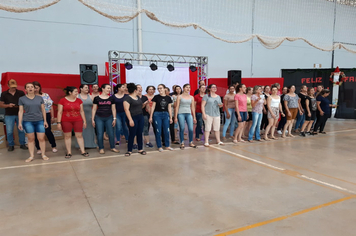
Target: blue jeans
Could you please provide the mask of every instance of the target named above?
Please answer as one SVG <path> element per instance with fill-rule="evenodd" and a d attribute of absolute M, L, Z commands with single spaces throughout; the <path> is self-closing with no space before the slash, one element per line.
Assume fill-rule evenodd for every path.
<path fill-rule="evenodd" d="M 297 119 L 294 130 L 298 130 L 297 129 L 302 127 L 302 126 L 305 121 L 305 114 L 304 112 L 301 116 L 299 111 L 298 110 Z"/>
<path fill-rule="evenodd" d="M 229 126 L 230 124 L 230 136 L 233 136 L 234 134 L 236 118 L 235 113 L 235 109 L 233 108 L 228 108 L 229 114 L 230 114 L 230 118 L 228 120 L 226 117 L 226 111 L 224 112 L 225 116 L 225 123 L 223 128 L 223 132 L 222 136 L 225 137 L 226 137 L 226 133 Z"/>
<path fill-rule="evenodd" d="M 26 133 L 45 133 L 44 120 L 40 120 L 42 121 L 23 121 L 23 127 Z"/>
<path fill-rule="evenodd" d="M 185 122 L 187 122 L 189 135 L 189 142 L 190 144 L 193 140 L 193 118 L 191 114 L 192 113 L 181 113 L 177 115 L 179 125 L 180 137 L 180 143 L 184 143 L 184 136 Z"/>
<path fill-rule="evenodd" d="M 155 134 L 157 147 L 160 148 L 162 148 L 162 144 L 161 135 L 163 131 L 164 137 L 164 141 L 165 147 L 170 147 L 169 140 L 169 128 L 170 124 L 169 113 L 165 111 L 163 112 L 154 112 L 153 115 L 153 125 L 156 131 Z"/>
<path fill-rule="evenodd" d="M 260 128 L 263 115 L 256 112 L 252 112 L 252 125 L 249 132 L 249 136 L 248 139 L 249 141 L 253 139 L 253 135 L 255 134 L 255 138 L 256 140 L 260 140 L 261 139 L 260 134 Z M 255 133 L 256 130 L 256 135 Z"/>
<path fill-rule="evenodd" d="M 112 115 L 108 117 L 105 117 L 95 116 L 95 126 L 97 133 L 97 141 L 99 148 L 100 149 L 104 149 L 104 145 L 103 138 L 104 132 L 105 130 L 109 138 L 110 148 L 111 149 L 115 149 L 114 128 L 112 127 L 113 117 Z"/>
<path fill-rule="evenodd" d="M 126 116 L 125 112 L 118 112 L 116 118 L 117 118 L 116 123 L 116 135 L 117 141 L 120 141 L 121 137 L 121 133 L 122 134 L 124 135 L 126 140 L 128 140 L 128 135 L 129 137 L 128 130 L 128 129 L 126 125 Z"/>
<path fill-rule="evenodd" d="M 144 117 L 142 114 L 138 114 L 140 115 L 132 116 L 132 118 L 134 122 L 134 126 L 132 128 L 129 124 L 129 122 L 127 118 L 126 120 L 129 131 L 128 148 L 128 152 L 132 152 L 133 146 L 133 144 L 135 136 L 137 136 L 138 151 L 139 150 L 143 150 L 143 135 L 142 137 L 144 126 Z"/>
<path fill-rule="evenodd" d="M 6 129 L 8 144 L 10 146 L 14 146 L 14 139 L 13 132 L 15 123 L 16 121 L 17 130 L 18 128 L 18 116 L 16 115 L 6 115 L 4 120 L 6 125 Z M 25 145 L 25 132 L 23 131 L 18 130 L 20 145 Z"/>
<path fill-rule="evenodd" d="M 195 133 L 196 138 L 199 139 L 199 135 L 204 133 L 202 131 L 203 124 L 202 113 L 196 113 L 196 117 L 197 123 Z"/>

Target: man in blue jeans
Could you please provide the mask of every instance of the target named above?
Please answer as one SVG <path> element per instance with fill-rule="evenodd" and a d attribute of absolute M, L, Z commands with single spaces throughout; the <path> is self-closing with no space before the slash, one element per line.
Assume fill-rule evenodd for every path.
<path fill-rule="evenodd" d="M 6 129 L 8 144 L 8 151 L 14 151 L 14 139 L 13 134 L 15 122 L 16 122 L 16 127 L 18 127 L 18 116 L 19 108 L 18 104 L 19 98 L 25 95 L 24 91 L 17 90 L 17 82 L 13 79 L 8 80 L 8 90 L 1 93 L 0 103 L 0 107 L 5 108 L 5 118 L 4 120 L 6 125 Z M 20 146 L 21 149 L 28 149 L 25 144 L 25 135 L 24 131 L 18 130 Z"/>

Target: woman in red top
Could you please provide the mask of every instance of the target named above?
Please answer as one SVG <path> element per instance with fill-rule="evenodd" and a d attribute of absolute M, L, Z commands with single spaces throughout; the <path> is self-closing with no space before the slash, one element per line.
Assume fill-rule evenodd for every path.
<path fill-rule="evenodd" d="M 65 88 L 66 96 L 59 101 L 58 106 L 58 111 L 57 120 L 58 130 L 63 130 L 65 140 L 65 144 L 67 151 L 65 158 L 69 159 L 72 157 L 71 150 L 71 141 L 72 131 L 74 128 L 75 135 L 81 151 L 81 155 L 87 157 L 90 155 L 85 151 L 84 144 L 84 140 L 82 134 L 83 128 L 86 128 L 86 121 L 84 112 L 83 107 L 83 103 L 81 99 L 77 98 L 78 94 L 78 90 L 76 87 L 68 86 Z"/>
<path fill-rule="evenodd" d="M 199 93 L 194 96 L 196 111 L 195 110 L 196 114 L 197 123 L 195 131 L 196 141 L 200 141 L 200 139 L 199 135 L 202 134 L 203 134 L 202 128 L 203 124 L 202 114 L 201 107 L 202 98 L 204 97 L 206 91 L 206 87 L 205 85 L 201 85 L 199 89 Z"/>

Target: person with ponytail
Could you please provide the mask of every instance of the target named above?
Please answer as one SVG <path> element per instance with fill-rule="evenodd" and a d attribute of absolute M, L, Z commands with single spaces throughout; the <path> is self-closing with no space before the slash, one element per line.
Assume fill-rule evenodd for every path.
<path fill-rule="evenodd" d="M 128 141 L 128 129 L 126 125 L 126 115 L 124 109 L 123 104 L 125 97 L 129 95 L 124 93 L 127 91 L 126 84 L 117 84 L 114 89 L 114 95 L 112 95 L 116 108 L 117 117 L 116 122 L 116 145 L 120 144 L 121 135 L 123 134 L 125 137 L 127 143 Z"/>
<path fill-rule="evenodd" d="M 60 100 L 58 104 L 57 125 L 58 130 L 62 130 L 64 134 L 65 144 L 67 152 L 65 156 L 66 160 L 72 158 L 71 145 L 72 130 L 74 129 L 75 136 L 78 144 L 80 148 L 81 153 L 84 157 L 88 157 L 90 155 L 85 151 L 84 144 L 84 140 L 82 135 L 83 129 L 87 128 L 86 127 L 86 120 L 83 107 L 83 103 L 81 99 L 77 98 L 78 94 L 78 90 L 76 87 L 68 86 L 64 89 L 66 96 Z"/>
<path fill-rule="evenodd" d="M 223 102 L 222 104 L 221 98 L 217 93 L 216 95 L 217 90 L 217 86 L 214 84 L 210 84 L 208 87 L 209 93 L 204 96 L 201 104 L 202 112 L 203 119 L 205 123 L 205 135 L 204 133 L 205 140 L 204 147 L 209 147 L 210 146 L 209 141 L 209 135 L 212 128 L 214 131 L 216 140 L 218 145 L 224 145 L 224 144 L 220 139 L 220 108 L 223 107 Z"/>
<path fill-rule="evenodd" d="M 104 134 L 104 127 L 109 138 L 110 148 L 111 151 L 117 153 L 120 151 L 115 148 L 114 128 L 116 124 L 116 109 L 113 97 L 109 96 L 112 87 L 108 84 L 103 84 L 100 89 L 102 93 L 94 98 L 93 102 L 92 119 L 92 125 L 96 128 L 97 134 L 97 141 L 99 148 L 99 154 L 105 154 L 103 138 Z"/>
<path fill-rule="evenodd" d="M 129 129 L 128 149 L 124 156 L 130 156 L 132 153 L 134 139 L 136 136 L 138 148 L 138 152 L 142 155 L 146 155 L 146 151 L 143 150 L 143 131 L 144 127 L 143 104 L 142 99 L 138 96 L 138 92 L 137 87 L 134 83 L 128 83 L 127 86 L 129 96 L 126 96 L 123 103 L 125 112 L 127 118 L 126 122 Z"/>

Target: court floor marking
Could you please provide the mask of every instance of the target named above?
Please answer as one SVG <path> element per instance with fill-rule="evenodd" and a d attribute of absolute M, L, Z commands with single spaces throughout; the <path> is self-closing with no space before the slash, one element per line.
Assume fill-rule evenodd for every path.
<path fill-rule="evenodd" d="M 242 227 L 228 231 L 223 233 L 217 234 L 214 236 L 226 236 L 234 234 L 251 229 L 265 225 L 283 220 L 306 213 L 319 209 L 332 205 L 348 200 L 356 198 L 356 194 L 351 196 L 345 197 L 340 199 L 329 202 L 316 206 L 306 209 L 287 215 L 268 220 Z"/>
<path fill-rule="evenodd" d="M 352 182 L 342 179 L 332 176 L 315 171 L 308 169 L 307 169 L 303 167 L 288 163 L 280 160 L 274 159 L 270 157 L 259 154 L 246 150 L 247 149 L 238 148 L 238 150 L 252 154 L 253 154 L 260 157 L 274 161 L 297 168 L 303 170 L 310 172 L 327 177 L 333 179 L 347 183 L 354 185 L 356 185 L 356 183 Z M 235 144 L 235 147 L 242 147 L 240 146 L 236 146 Z"/>
<path fill-rule="evenodd" d="M 320 186 L 326 187 L 329 189 L 345 194 L 356 194 L 356 192 L 347 189 L 336 185 L 325 182 L 309 177 L 298 172 L 275 166 L 246 156 L 239 154 L 235 153 L 231 151 L 220 148 L 221 147 L 210 146 L 211 148 L 219 150 L 223 152 L 228 153 L 239 158 L 247 160 L 272 169 L 288 175 L 316 184 Z"/>

